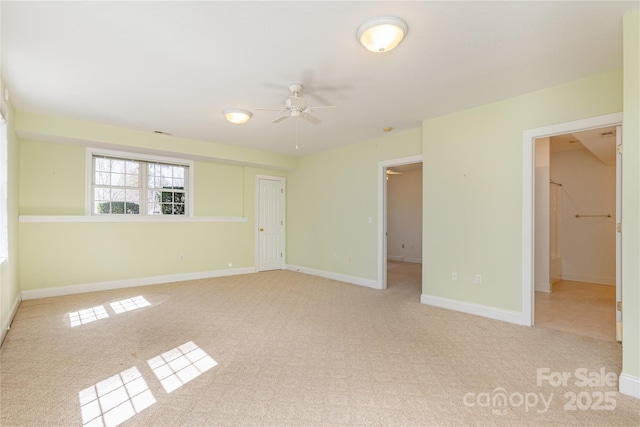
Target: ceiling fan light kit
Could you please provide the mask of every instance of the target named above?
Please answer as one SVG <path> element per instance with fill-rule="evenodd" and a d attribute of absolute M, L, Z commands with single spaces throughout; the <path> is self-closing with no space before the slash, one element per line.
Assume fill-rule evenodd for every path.
<path fill-rule="evenodd" d="M 223 111 L 224 117 L 230 122 L 234 124 L 243 124 L 249 121 L 252 116 L 252 113 L 248 111 L 240 109 L 227 109 Z"/>
<path fill-rule="evenodd" d="M 408 31 L 408 26 L 402 19 L 390 16 L 383 16 L 369 19 L 357 28 L 357 38 L 362 45 L 371 52 L 380 53 L 387 52 L 393 49 L 401 42 Z"/>

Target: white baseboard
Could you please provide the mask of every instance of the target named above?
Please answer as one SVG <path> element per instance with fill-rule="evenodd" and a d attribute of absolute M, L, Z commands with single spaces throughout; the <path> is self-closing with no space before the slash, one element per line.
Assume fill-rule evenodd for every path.
<path fill-rule="evenodd" d="M 640 399 L 640 378 L 636 377 L 623 373 L 619 377 L 619 393 L 627 395 Z"/>
<path fill-rule="evenodd" d="M 2 345 L 10 327 L 22 299 L 20 294 L 18 294 L 15 299 L 7 317 L 2 324 L 2 329 L 0 335 L 0 346 Z"/>
<path fill-rule="evenodd" d="M 520 325 L 527 325 L 523 318 L 522 313 L 509 310 L 472 303 L 423 294 L 421 296 L 421 303 L 438 307 L 457 311 L 503 321 Z"/>
<path fill-rule="evenodd" d="M 294 271 L 325 278 L 338 281 L 354 284 L 376 289 L 381 289 L 381 285 L 378 281 L 331 272 L 313 269 L 294 265 L 286 265 L 286 270 Z"/>
<path fill-rule="evenodd" d="M 590 283 L 598 284 L 616 286 L 616 280 L 614 276 L 613 278 L 607 277 L 590 276 L 576 275 L 566 274 L 562 273 L 562 280 L 575 281 Z"/>
<path fill-rule="evenodd" d="M 544 283 L 536 283 L 534 287 L 534 290 L 540 292 L 552 293 L 551 292 L 552 287 L 551 284 L 548 282 Z"/>
<path fill-rule="evenodd" d="M 255 267 L 239 268 L 170 275 L 150 277 L 101 282 L 42 289 L 22 291 L 22 299 L 27 300 L 83 293 L 108 290 L 176 282 L 230 276 L 235 275 L 255 273 Z"/>

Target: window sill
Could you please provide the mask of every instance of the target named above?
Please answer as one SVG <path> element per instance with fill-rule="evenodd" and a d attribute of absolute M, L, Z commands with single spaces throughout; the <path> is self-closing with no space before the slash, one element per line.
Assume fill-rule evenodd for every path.
<path fill-rule="evenodd" d="M 132 222 L 155 223 L 159 222 L 182 223 L 199 223 L 222 222 L 248 222 L 248 217 L 188 216 L 144 216 L 124 215 L 120 216 L 102 215 L 91 216 L 77 215 L 56 215 L 52 216 L 46 215 L 22 215 L 18 217 L 20 223 L 127 223 Z"/>

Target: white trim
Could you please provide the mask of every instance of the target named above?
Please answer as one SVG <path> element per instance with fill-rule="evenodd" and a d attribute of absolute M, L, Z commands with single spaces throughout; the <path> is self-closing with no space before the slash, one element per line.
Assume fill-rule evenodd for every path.
<path fill-rule="evenodd" d="M 145 154 L 92 147 L 86 147 L 85 154 L 85 215 L 89 216 L 93 215 L 93 210 L 92 203 L 93 197 L 92 193 L 93 171 L 93 157 L 103 155 L 109 157 L 116 157 L 140 161 L 169 163 L 180 166 L 184 166 L 188 168 L 188 173 L 187 184 L 185 189 L 188 195 L 187 202 L 187 216 L 193 216 L 194 210 L 194 161 L 190 159 L 162 156 L 150 154 Z M 144 183 L 142 189 L 147 186 Z"/>
<path fill-rule="evenodd" d="M 367 287 L 375 289 L 381 289 L 378 281 L 374 280 L 368 279 L 336 273 L 308 268 L 294 265 L 287 264 L 285 269 L 292 271 L 311 275 L 348 283 Z"/>
<path fill-rule="evenodd" d="M 422 294 L 420 301 L 424 304 L 484 317 L 507 322 L 520 325 L 526 325 L 522 313 L 509 310 L 456 300 L 440 297 L 430 295 Z"/>
<path fill-rule="evenodd" d="M 18 217 L 20 223 L 112 223 L 135 222 L 146 222 L 150 223 L 161 222 L 196 223 L 219 222 L 248 222 L 248 217 L 219 217 L 197 216 L 184 216 L 164 215 L 150 216 L 128 215 L 95 215 L 91 216 L 75 215 L 63 215 L 57 216 L 53 215 L 22 215 Z"/>
<path fill-rule="evenodd" d="M 635 377 L 624 373 L 620 373 L 618 384 L 619 386 L 619 391 L 620 393 L 640 399 L 640 377 Z"/>
<path fill-rule="evenodd" d="M 254 273 L 254 267 L 239 268 L 188 273 L 149 277 L 111 281 L 56 287 L 22 291 L 22 299 L 27 300 L 68 295 L 91 292 L 160 284 L 212 278 Z"/>
<path fill-rule="evenodd" d="M 22 299 L 20 294 L 18 294 L 15 299 L 13 305 L 12 305 L 7 317 L 2 324 L 2 329 L 0 333 L 0 346 L 2 345 L 15 316 Z"/>
<path fill-rule="evenodd" d="M 377 283 L 374 287 L 378 289 L 385 289 L 387 285 L 387 239 L 385 238 L 387 217 L 386 206 L 387 192 L 386 169 L 390 167 L 418 163 L 423 163 L 424 155 L 415 155 L 407 157 L 381 161 L 378 164 L 378 219 L 377 242 L 378 262 Z"/>
<path fill-rule="evenodd" d="M 606 115 L 533 129 L 523 131 L 522 184 L 522 303 L 522 324 L 532 326 L 534 322 L 533 310 L 534 274 L 534 255 L 535 251 L 534 230 L 534 206 L 535 140 L 540 138 L 609 126 L 616 126 L 622 124 L 623 113 L 615 113 Z"/>

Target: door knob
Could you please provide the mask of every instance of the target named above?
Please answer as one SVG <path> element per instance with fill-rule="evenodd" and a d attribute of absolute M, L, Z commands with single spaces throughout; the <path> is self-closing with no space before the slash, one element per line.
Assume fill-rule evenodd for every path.
<path fill-rule="evenodd" d="M 264 231 L 264 228 L 260 228 L 259 231 L 262 232 Z"/>

